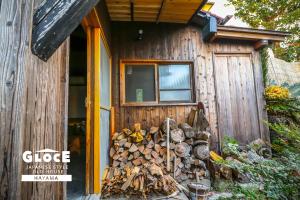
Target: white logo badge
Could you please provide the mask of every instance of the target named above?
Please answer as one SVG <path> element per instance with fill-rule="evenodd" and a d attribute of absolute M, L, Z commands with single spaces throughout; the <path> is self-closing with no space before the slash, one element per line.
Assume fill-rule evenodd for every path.
<path fill-rule="evenodd" d="M 27 165 L 25 169 L 28 174 L 22 176 L 22 181 L 28 181 L 33 182 L 38 181 L 42 182 L 63 181 L 72 181 L 72 175 L 65 175 L 69 165 L 66 164 L 70 162 L 70 151 L 64 151 L 60 152 L 55 150 L 49 149 L 43 149 L 35 152 L 29 151 L 25 151 L 22 156 L 23 160 Z"/>

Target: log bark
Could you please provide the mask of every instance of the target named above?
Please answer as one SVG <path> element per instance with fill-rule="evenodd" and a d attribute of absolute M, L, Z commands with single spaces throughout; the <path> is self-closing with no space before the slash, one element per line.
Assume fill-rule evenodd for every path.
<path fill-rule="evenodd" d="M 149 148 L 145 148 L 143 152 L 144 155 L 150 154 L 152 151 L 153 150 Z"/>
<path fill-rule="evenodd" d="M 163 173 L 160 167 L 159 167 L 155 164 L 153 164 L 149 166 L 148 169 L 150 173 L 153 177 L 155 175 L 159 176 L 163 176 Z"/>
<path fill-rule="evenodd" d="M 156 151 L 152 151 L 151 154 L 153 158 L 157 159 L 159 156 L 159 155 Z"/>
<path fill-rule="evenodd" d="M 173 119 L 169 119 L 169 124 L 170 130 L 177 129 L 178 127 L 178 126 L 175 120 Z M 167 131 L 167 120 L 168 119 L 164 120 L 164 123 L 163 121 L 161 128 L 162 130 L 166 135 Z"/>
<path fill-rule="evenodd" d="M 120 147 L 123 147 L 127 141 L 127 138 L 125 138 L 123 139 L 118 142 Z"/>
<path fill-rule="evenodd" d="M 187 143 L 183 142 L 179 143 L 176 146 L 175 151 L 176 155 L 180 157 L 184 157 L 188 156 L 191 150 L 191 148 Z"/>
<path fill-rule="evenodd" d="M 148 145 L 147 143 L 147 148 L 153 149 L 152 148 L 154 147 L 154 143 L 151 139 L 151 141 L 149 141 Z"/>
<path fill-rule="evenodd" d="M 125 147 L 129 149 L 131 147 L 132 143 L 128 142 L 126 142 L 124 146 Z"/>
<path fill-rule="evenodd" d="M 132 144 L 129 150 L 129 152 L 131 152 L 132 153 L 137 151 L 138 149 L 138 147 L 134 144 Z"/>
<path fill-rule="evenodd" d="M 146 160 L 151 160 L 152 156 L 151 158 L 151 154 L 147 154 L 144 156 Z"/>
<path fill-rule="evenodd" d="M 154 148 L 157 153 L 160 153 L 161 147 L 159 144 L 155 144 Z"/>
<path fill-rule="evenodd" d="M 209 149 L 208 145 L 197 145 L 194 149 L 193 151 L 195 156 L 199 159 L 201 160 L 205 160 L 209 158 Z"/>
<path fill-rule="evenodd" d="M 190 125 L 186 123 L 182 123 L 181 125 L 180 123 L 180 128 L 184 131 L 186 139 L 187 138 L 194 138 L 196 134 L 195 134 L 196 132 Z"/>
<path fill-rule="evenodd" d="M 132 160 L 134 158 L 132 153 L 128 158 L 128 161 Z"/>
<path fill-rule="evenodd" d="M 195 126 L 196 129 L 201 131 L 205 131 L 207 127 L 208 128 L 209 127 L 209 123 L 206 118 L 204 113 L 203 110 L 199 110 L 197 113 L 197 120 Z"/>
<path fill-rule="evenodd" d="M 131 182 L 135 176 L 139 173 L 140 169 L 139 167 L 134 167 L 132 171 L 130 176 L 128 178 L 126 182 L 122 185 L 121 189 L 124 191 L 128 188 L 131 183 Z"/>
<path fill-rule="evenodd" d="M 112 158 L 116 152 L 114 148 L 111 148 L 110 151 L 110 157 Z"/>
<path fill-rule="evenodd" d="M 198 131 L 196 135 L 196 139 L 207 141 L 209 140 L 211 134 L 209 132 L 205 131 Z"/>
<path fill-rule="evenodd" d="M 188 124 L 193 127 L 194 126 L 194 122 L 197 112 L 197 110 L 195 109 L 191 109 L 191 110 L 188 117 Z"/>
<path fill-rule="evenodd" d="M 133 153 L 134 159 L 136 159 L 142 154 L 138 151 L 137 151 Z"/>
<path fill-rule="evenodd" d="M 138 149 L 142 154 L 145 148 L 145 146 L 144 145 L 140 145 L 139 147 L 138 145 Z"/>
<path fill-rule="evenodd" d="M 133 165 L 138 166 L 142 164 L 142 159 L 144 158 L 138 158 L 132 161 Z"/>
<path fill-rule="evenodd" d="M 175 142 L 176 143 L 181 142 L 185 140 L 185 136 L 183 130 L 178 128 L 171 130 L 170 135 L 171 140 Z"/>
<path fill-rule="evenodd" d="M 158 133 L 159 129 L 159 127 L 151 127 L 149 132 L 152 134 L 154 134 Z"/>

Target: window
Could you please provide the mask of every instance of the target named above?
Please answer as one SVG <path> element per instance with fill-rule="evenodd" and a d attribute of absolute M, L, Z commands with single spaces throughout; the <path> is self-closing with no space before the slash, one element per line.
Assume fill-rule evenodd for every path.
<path fill-rule="evenodd" d="M 159 65 L 159 91 L 160 101 L 178 101 L 191 102 L 192 98 L 191 79 L 191 74 L 190 65 L 186 64 L 171 64 L 169 65 Z"/>
<path fill-rule="evenodd" d="M 155 66 L 153 65 L 136 65 L 126 64 L 125 67 L 125 80 L 126 102 L 149 102 L 154 101 L 156 100 L 155 89 Z"/>
<path fill-rule="evenodd" d="M 156 105 L 167 104 L 190 103 L 194 102 L 192 74 L 192 62 L 175 62 L 155 61 L 157 62 L 149 61 L 125 61 L 121 63 L 120 73 L 121 83 L 121 105 Z"/>

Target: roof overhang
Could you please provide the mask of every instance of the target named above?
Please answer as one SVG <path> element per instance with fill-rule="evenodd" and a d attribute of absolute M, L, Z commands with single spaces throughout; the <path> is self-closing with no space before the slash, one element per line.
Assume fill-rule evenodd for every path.
<path fill-rule="evenodd" d="M 204 6 L 207 0 L 106 0 L 107 5 L 109 14 L 112 21 L 136 21 L 157 22 L 184 23 L 188 23 L 193 16 Z"/>
<path fill-rule="evenodd" d="M 202 31 L 202 36 L 204 41 L 209 42 L 213 42 L 217 40 L 224 39 L 244 41 L 248 41 L 254 43 L 254 48 L 257 50 L 262 48 L 272 43 L 276 42 L 280 42 L 284 41 L 286 37 L 291 34 L 287 32 L 270 30 L 260 29 L 249 28 L 230 26 L 226 26 L 218 24 L 217 18 L 206 14 L 207 15 L 200 15 L 196 18 L 199 21 L 193 21 L 200 25 L 199 18 L 203 26 Z"/>
<path fill-rule="evenodd" d="M 39 6 L 35 12 L 33 18 L 33 22 L 31 46 L 32 53 L 41 59 L 47 61 L 55 51 L 62 43 L 75 29 L 81 22 L 85 16 L 94 18 L 87 22 L 96 27 L 98 23 L 96 20 L 94 8 L 100 0 L 78 0 L 74 1 L 66 0 L 44 0 Z M 112 21 L 144 21 L 155 22 L 188 23 L 192 18 L 205 4 L 208 0 L 106 0 L 109 14 Z M 91 16 L 86 16 L 91 10 L 94 11 Z"/>
<path fill-rule="evenodd" d="M 226 26 L 218 25 L 217 28 L 217 32 L 211 37 L 210 41 L 214 41 L 214 40 L 222 38 L 225 39 L 246 40 L 252 41 L 267 40 L 273 42 L 279 42 L 284 41 L 286 36 L 287 37 L 291 34 L 287 32 L 268 30 L 260 29 L 246 28 L 240 27 Z"/>

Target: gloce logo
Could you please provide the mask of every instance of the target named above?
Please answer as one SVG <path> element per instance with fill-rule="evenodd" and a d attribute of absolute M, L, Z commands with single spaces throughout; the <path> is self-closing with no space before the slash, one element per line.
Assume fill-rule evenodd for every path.
<path fill-rule="evenodd" d="M 67 163 L 71 162 L 70 161 L 70 151 L 64 151 L 60 152 L 55 150 L 49 149 L 43 149 L 35 152 L 29 151 L 25 151 L 22 156 L 23 160 L 26 164 L 25 170 L 27 174 L 22 176 L 22 181 L 31 181 L 29 182 L 36 181 L 44 182 L 61 181 L 72 181 L 72 176 L 66 174 L 68 167 Z"/>
<path fill-rule="evenodd" d="M 70 162 L 70 152 L 68 151 L 62 151 L 62 153 L 57 153 L 59 152 L 51 149 L 43 149 L 45 150 L 35 151 L 37 152 L 33 154 L 32 151 L 25 151 L 23 154 L 23 161 L 27 163 L 36 162 L 52 162 L 50 161 L 57 162 L 61 162 L 66 163 Z M 44 153 L 42 156 L 41 153 Z"/>

